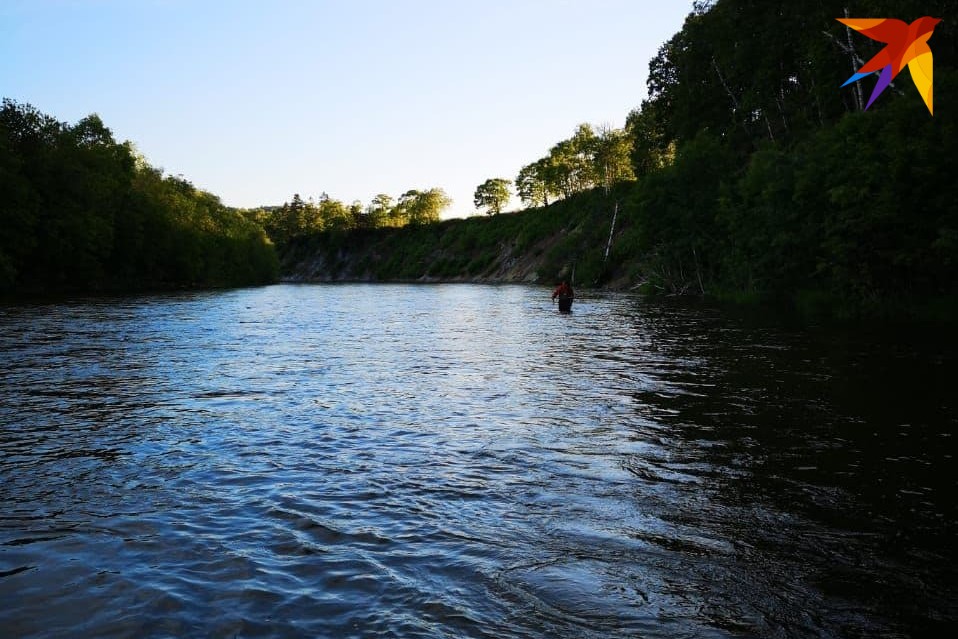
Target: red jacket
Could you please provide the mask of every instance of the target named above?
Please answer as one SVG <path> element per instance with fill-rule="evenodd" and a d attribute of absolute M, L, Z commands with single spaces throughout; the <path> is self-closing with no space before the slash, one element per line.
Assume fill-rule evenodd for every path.
<path fill-rule="evenodd" d="M 573 290 L 566 282 L 562 282 L 552 293 L 552 297 L 553 301 L 556 297 L 568 298 L 573 297 Z"/>

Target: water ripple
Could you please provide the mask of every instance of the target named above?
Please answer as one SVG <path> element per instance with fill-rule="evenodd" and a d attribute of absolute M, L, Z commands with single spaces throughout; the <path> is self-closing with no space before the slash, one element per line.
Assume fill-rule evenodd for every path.
<path fill-rule="evenodd" d="M 0 624 L 8 636 L 415 637 L 854 637 L 939 635 L 957 621 L 953 458 L 956 412 L 946 374 L 956 354 L 884 336 L 794 330 L 701 307 L 646 301 L 627 295 L 585 295 L 571 316 L 554 313 L 546 292 L 523 286 L 293 286 L 0 307 Z"/>

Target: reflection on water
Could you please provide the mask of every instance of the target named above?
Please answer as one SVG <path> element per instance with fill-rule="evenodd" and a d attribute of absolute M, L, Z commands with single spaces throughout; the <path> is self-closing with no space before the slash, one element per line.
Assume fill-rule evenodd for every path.
<path fill-rule="evenodd" d="M 277 286 L 227 292 L 0 306 L 0 625 L 3 636 L 654 637 L 892 637 L 939 635 L 956 624 L 956 522 L 954 345 L 920 336 L 791 329 L 702 308 L 647 301 L 621 294 L 586 296 L 569 316 L 556 313 L 545 291 L 520 286 Z"/>

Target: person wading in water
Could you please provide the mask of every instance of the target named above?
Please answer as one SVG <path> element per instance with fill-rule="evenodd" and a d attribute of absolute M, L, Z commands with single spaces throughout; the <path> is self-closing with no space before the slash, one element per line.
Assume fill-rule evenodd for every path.
<path fill-rule="evenodd" d="M 562 312 L 567 312 L 571 311 L 571 307 L 574 296 L 573 288 L 565 281 L 563 281 L 552 293 L 552 299 L 556 300 L 557 297 L 559 301 L 559 310 Z"/>

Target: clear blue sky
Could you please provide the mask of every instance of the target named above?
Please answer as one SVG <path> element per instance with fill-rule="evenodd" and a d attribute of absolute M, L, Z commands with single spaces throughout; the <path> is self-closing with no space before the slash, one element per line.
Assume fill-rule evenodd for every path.
<path fill-rule="evenodd" d="M 397 197 L 407 190 L 441 187 L 456 201 L 446 217 L 471 215 L 474 187 L 489 177 L 514 178 L 520 167 L 545 155 L 553 144 L 571 135 L 579 122 L 623 126 L 627 113 L 645 98 L 648 63 L 660 45 L 679 30 L 692 1 L 598 0 L 264 0 L 255 2 L 208 0 L 0 0 L 0 95 L 30 104 L 71 124 L 89 113 L 98 112 L 118 140 L 131 140 L 153 165 L 183 176 L 234 206 L 280 204 L 298 192 L 305 198 L 326 192 L 335 199 L 367 202 L 379 192 Z"/>

